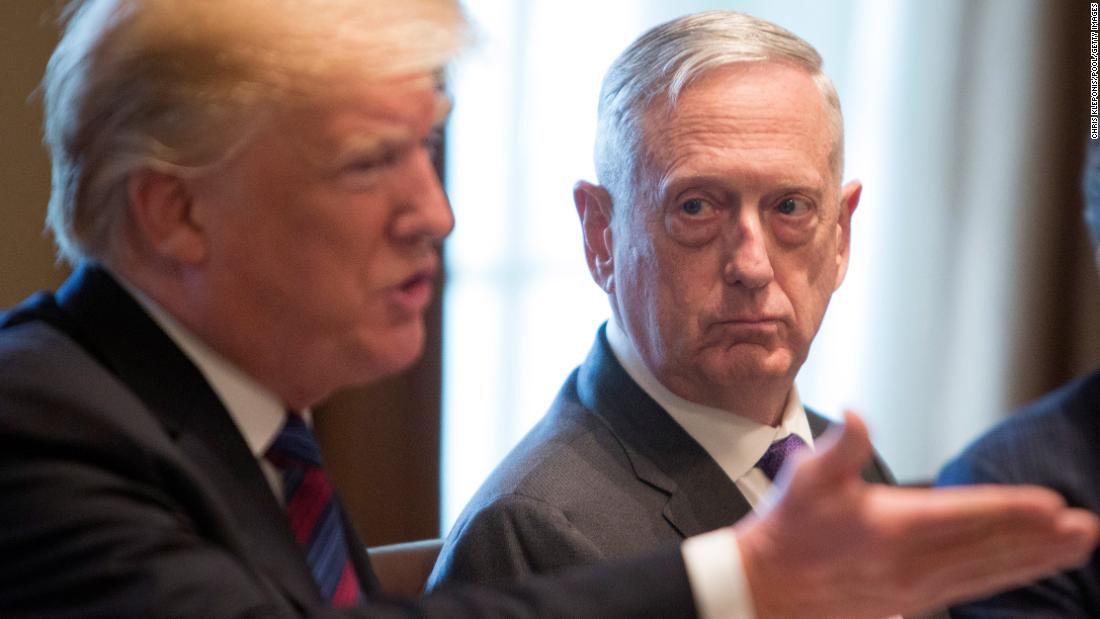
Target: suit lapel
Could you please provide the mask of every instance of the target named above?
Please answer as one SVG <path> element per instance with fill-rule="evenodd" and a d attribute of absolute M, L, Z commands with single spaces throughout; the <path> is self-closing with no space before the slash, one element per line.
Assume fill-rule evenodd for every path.
<path fill-rule="evenodd" d="M 872 483 L 895 484 L 893 477 L 884 463 L 876 452 L 871 459 L 861 470 L 861 476 L 863 480 Z M 812 435 L 816 441 L 834 424 L 810 408 L 804 406 Z"/>
<path fill-rule="evenodd" d="M 582 404 L 608 426 L 626 453 L 639 480 L 669 495 L 662 515 L 682 536 L 687 537 L 732 524 L 752 512 L 751 506 L 732 480 L 699 444 L 629 377 L 611 351 L 606 339 L 605 326 L 600 329 L 593 347 L 578 374 L 578 394 Z M 861 471 L 862 477 L 868 482 L 893 483 L 888 471 L 877 455 Z M 831 422 L 808 408 L 806 412 L 812 434 L 816 440 L 830 427 Z"/>
<path fill-rule="evenodd" d="M 732 524 L 751 512 L 751 507 L 733 482 L 703 448 L 627 375 L 611 351 L 602 326 L 591 351 L 578 374 L 578 394 L 582 403 L 608 426 L 626 453 L 639 480 L 668 494 L 662 515 L 681 536 L 687 537 Z"/>
<path fill-rule="evenodd" d="M 217 498 L 237 527 L 227 527 L 220 523 L 201 523 L 220 530 L 219 539 L 257 571 L 276 583 L 301 609 L 318 605 L 319 594 L 299 547 L 294 542 L 286 517 L 252 454 L 228 412 L 197 369 L 130 296 L 99 266 L 83 266 L 58 290 L 57 300 L 76 328 L 75 338 L 124 382 L 155 415 L 186 458 L 212 486 Z"/>
<path fill-rule="evenodd" d="M 342 500 L 338 505 L 341 511 L 341 516 L 350 558 L 359 580 L 361 590 L 367 598 L 381 592 L 381 586 L 370 564 L 369 557 L 366 551 L 366 546 L 359 537 L 355 528 L 343 506 Z"/>

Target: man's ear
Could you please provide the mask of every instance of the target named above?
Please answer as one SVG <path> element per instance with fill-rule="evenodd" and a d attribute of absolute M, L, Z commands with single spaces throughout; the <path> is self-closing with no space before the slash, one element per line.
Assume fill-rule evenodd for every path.
<path fill-rule="evenodd" d="M 183 265 L 200 263 L 206 256 L 206 244 L 202 228 L 197 222 L 194 210 L 194 199 L 187 185 L 177 176 L 147 169 L 133 172 L 128 181 L 128 196 L 135 250 L 152 252 L 156 258 Z"/>
<path fill-rule="evenodd" d="M 836 233 L 837 233 L 836 245 L 837 249 L 837 277 L 834 289 L 839 288 L 845 277 L 849 261 L 850 247 L 851 218 L 859 202 L 862 190 L 862 184 L 857 180 L 852 180 L 841 189 L 841 196 L 839 204 L 840 210 L 838 217 Z"/>
<path fill-rule="evenodd" d="M 613 241 L 611 225 L 612 209 L 612 202 L 610 194 L 604 187 L 584 181 L 580 181 L 575 184 L 573 195 L 576 208 L 581 223 L 584 242 L 586 259 L 593 279 L 606 293 L 613 292 Z"/>

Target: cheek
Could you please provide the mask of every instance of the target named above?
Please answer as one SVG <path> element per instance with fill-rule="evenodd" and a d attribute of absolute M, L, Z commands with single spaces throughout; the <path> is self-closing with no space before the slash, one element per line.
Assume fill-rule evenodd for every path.
<path fill-rule="evenodd" d="M 352 205 L 341 218 L 321 213 L 316 217 L 302 217 L 287 233 L 286 246 L 275 251 L 291 251 L 297 254 L 298 276 L 307 280 L 300 283 L 322 290 L 329 289 L 333 295 L 347 295 L 347 299 L 331 298 L 332 303 L 343 304 L 364 302 L 363 295 L 379 285 L 377 273 L 384 272 L 393 266 L 387 258 L 382 232 L 383 222 L 367 216 L 371 213 L 358 210 Z"/>
<path fill-rule="evenodd" d="M 793 252 L 784 254 L 773 261 L 776 271 L 776 276 L 794 308 L 799 329 L 807 337 L 812 337 L 820 323 L 835 285 L 837 269 L 835 254 L 831 243 L 825 242 Z"/>
<path fill-rule="evenodd" d="M 670 349 L 693 349 L 703 335 L 704 325 L 720 312 L 726 293 L 726 286 L 721 277 L 718 252 L 712 245 L 696 249 L 685 248 L 679 245 L 668 244 L 672 246 L 662 247 L 653 260 L 650 276 L 651 298 L 643 301 L 656 306 L 652 310 L 658 323 L 653 327 L 660 332 L 665 346 Z"/>
<path fill-rule="evenodd" d="M 386 309 L 380 297 L 371 291 L 376 287 L 371 272 L 372 258 L 359 248 L 349 247 L 336 233 L 317 225 L 303 224 L 294 230 L 282 229 L 262 235 L 265 247 L 251 249 L 252 260 L 241 268 L 249 272 L 256 294 L 256 303 L 281 316 L 281 322 L 296 324 L 294 328 L 306 332 L 325 334 L 345 332 L 359 324 L 379 325 L 386 322 Z"/>

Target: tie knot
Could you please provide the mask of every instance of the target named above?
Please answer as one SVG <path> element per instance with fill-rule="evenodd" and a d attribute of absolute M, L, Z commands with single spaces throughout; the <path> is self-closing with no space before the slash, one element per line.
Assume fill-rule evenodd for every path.
<path fill-rule="evenodd" d="M 771 444 L 768 449 L 755 466 L 763 471 L 769 480 L 773 481 L 787 458 L 796 452 L 806 448 L 806 444 L 798 435 L 792 434 Z"/>
<path fill-rule="evenodd" d="M 314 467 L 321 467 L 321 459 L 320 448 L 315 436 L 303 418 L 299 413 L 291 411 L 287 413 L 287 418 L 282 429 L 266 452 L 267 459 L 280 469 Z"/>

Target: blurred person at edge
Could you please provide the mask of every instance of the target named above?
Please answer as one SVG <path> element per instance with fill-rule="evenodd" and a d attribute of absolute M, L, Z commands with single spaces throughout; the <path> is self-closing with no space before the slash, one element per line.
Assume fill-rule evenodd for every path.
<path fill-rule="evenodd" d="M 1008 419 L 978 439 L 941 471 L 936 485 L 947 486 L 979 483 L 1043 485 L 1061 493 L 1067 504 L 1100 514 L 1100 448 L 1096 445 L 1100 435 L 1100 370 L 1075 380 L 1012 413 Z M 1094 553 L 1086 564 L 1037 582 L 984 599 L 952 608 L 952 616 L 962 618 L 1086 618 L 1100 616 L 1100 556 Z M 1093 245 L 1094 257 L 1100 268 L 1100 142 L 1089 139 L 1083 179 L 1085 206 L 1084 217 Z"/>

